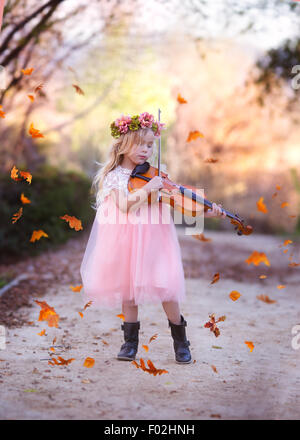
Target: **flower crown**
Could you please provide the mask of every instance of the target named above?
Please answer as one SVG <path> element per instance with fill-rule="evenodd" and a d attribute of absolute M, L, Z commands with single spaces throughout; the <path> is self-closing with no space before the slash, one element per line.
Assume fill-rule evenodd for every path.
<path fill-rule="evenodd" d="M 125 116 L 123 115 L 110 124 L 111 130 L 111 134 L 113 138 L 118 138 L 123 134 L 128 133 L 128 130 L 135 131 L 141 128 L 151 128 L 155 136 L 160 136 L 162 129 L 165 129 L 164 124 L 158 121 L 154 121 L 154 116 L 148 113 L 149 112 L 144 112 L 139 115 L 129 116 Z"/>

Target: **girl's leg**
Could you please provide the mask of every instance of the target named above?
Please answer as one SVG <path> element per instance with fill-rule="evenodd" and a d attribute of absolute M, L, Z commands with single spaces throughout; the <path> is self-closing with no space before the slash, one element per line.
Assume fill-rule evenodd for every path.
<path fill-rule="evenodd" d="M 171 301 L 165 301 L 167 302 L 162 302 L 162 305 L 167 316 L 167 317 L 172 323 L 177 325 L 181 323 L 181 316 L 180 312 L 179 305 L 177 302 Z"/>
<path fill-rule="evenodd" d="M 134 305 L 134 301 L 133 300 L 129 301 L 123 302 L 122 307 L 122 313 L 123 313 L 125 317 L 124 321 L 127 322 L 137 322 L 138 314 L 138 306 L 136 305 Z"/>

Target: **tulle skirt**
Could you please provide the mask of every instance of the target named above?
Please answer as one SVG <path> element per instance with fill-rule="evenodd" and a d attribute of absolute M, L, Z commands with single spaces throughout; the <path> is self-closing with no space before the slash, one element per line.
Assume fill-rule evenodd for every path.
<path fill-rule="evenodd" d="M 93 307 L 106 308 L 110 309 L 121 306 L 124 301 L 133 301 L 133 304 L 154 303 L 169 301 L 182 302 L 186 300 L 184 274 L 180 247 L 174 223 L 170 212 L 171 207 L 163 203 L 144 204 L 132 215 L 119 211 L 111 195 L 108 195 L 97 211 L 88 240 L 80 269 L 83 287 L 82 292 L 83 302 L 93 301 Z M 107 215 L 113 211 L 115 216 Z"/>

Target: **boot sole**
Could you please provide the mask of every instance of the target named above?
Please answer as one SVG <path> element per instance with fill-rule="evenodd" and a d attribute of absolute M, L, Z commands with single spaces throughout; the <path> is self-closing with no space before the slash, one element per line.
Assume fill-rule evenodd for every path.
<path fill-rule="evenodd" d="M 180 362 L 175 360 L 176 363 L 179 364 L 188 364 L 192 363 L 192 358 L 190 361 L 184 362 Z"/>
<path fill-rule="evenodd" d="M 134 358 L 120 357 L 115 358 L 118 360 L 128 361 L 132 361 L 136 359 Z"/>

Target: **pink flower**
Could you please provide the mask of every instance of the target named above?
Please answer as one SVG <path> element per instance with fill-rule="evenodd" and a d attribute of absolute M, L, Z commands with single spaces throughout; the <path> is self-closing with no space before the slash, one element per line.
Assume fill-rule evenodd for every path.
<path fill-rule="evenodd" d="M 154 121 L 154 119 L 153 115 L 149 114 L 148 112 L 144 112 L 139 116 L 139 120 L 141 124 L 141 127 L 144 128 L 148 127 L 151 128 Z"/>
<path fill-rule="evenodd" d="M 159 121 L 155 122 L 157 123 L 157 129 L 155 133 L 155 136 L 159 136 L 161 135 L 161 131 L 167 127 L 163 127 L 165 126 L 165 123 L 160 123 Z"/>
<path fill-rule="evenodd" d="M 116 119 L 115 123 L 119 128 L 120 134 L 127 133 L 127 132 L 129 128 L 128 128 L 131 122 L 131 117 L 129 116 L 124 116 L 123 114 L 120 118 Z"/>

